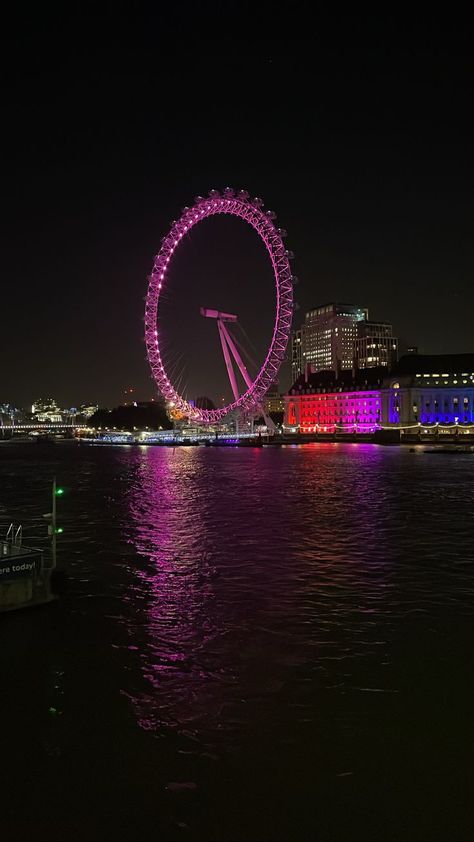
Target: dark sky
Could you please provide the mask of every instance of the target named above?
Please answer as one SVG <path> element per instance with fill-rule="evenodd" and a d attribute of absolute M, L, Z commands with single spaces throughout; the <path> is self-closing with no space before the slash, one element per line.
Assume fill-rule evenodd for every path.
<path fill-rule="evenodd" d="M 371 317 L 392 320 L 397 335 L 426 353 L 474 351 L 473 126 L 473 33 L 469 21 L 455 14 L 410 15 L 321 12 L 310 3 L 231 2 L 217 3 L 82 3 L 23 5 L 2 20 L 3 255 L 0 400 L 24 404 L 49 394 L 66 406 L 89 400 L 112 406 L 121 401 L 125 387 L 133 386 L 138 399 L 154 396 L 142 338 L 143 299 L 153 258 L 170 223 L 195 196 L 229 184 L 263 197 L 288 232 L 288 245 L 295 253 L 294 271 L 299 275 L 297 320 L 306 308 L 335 299 L 369 306 Z M 168 292 L 168 343 L 189 391 L 217 396 L 223 379 L 217 339 L 197 317 L 197 306 L 235 306 L 257 357 L 262 351 L 273 300 L 266 264 L 251 231 L 235 220 L 206 221 L 178 255 Z"/>

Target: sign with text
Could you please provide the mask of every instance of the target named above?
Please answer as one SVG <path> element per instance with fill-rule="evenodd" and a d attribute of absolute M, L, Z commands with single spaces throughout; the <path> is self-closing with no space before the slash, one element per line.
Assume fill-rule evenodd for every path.
<path fill-rule="evenodd" d="M 0 583 L 20 578 L 29 577 L 35 577 L 39 571 L 41 563 L 41 554 L 30 554 L 20 555 L 21 554 L 0 558 Z"/>

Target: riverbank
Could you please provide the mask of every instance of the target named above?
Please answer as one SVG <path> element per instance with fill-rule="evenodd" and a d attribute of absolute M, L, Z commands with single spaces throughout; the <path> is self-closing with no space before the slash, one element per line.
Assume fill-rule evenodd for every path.
<path fill-rule="evenodd" d="M 460 430 L 441 434 L 435 429 L 408 431 L 390 429 L 376 431 L 372 433 L 285 433 L 272 436 L 239 437 L 229 435 L 218 439 L 204 435 L 196 437 L 178 436 L 174 438 L 157 436 L 140 432 L 135 434 L 114 432 L 88 438 L 83 436 L 72 438 L 43 439 L 15 437 L 7 439 L 0 439 L 0 446 L 7 447 L 27 446 L 39 450 L 52 449 L 56 446 L 64 447 L 81 446 L 104 447 L 203 447 L 279 447 L 287 445 L 300 445 L 323 442 L 345 444 L 369 443 L 381 445 L 428 445 L 435 449 L 446 448 L 450 450 L 454 447 L 467 452 L 474 451 L 474 434 Z"/>

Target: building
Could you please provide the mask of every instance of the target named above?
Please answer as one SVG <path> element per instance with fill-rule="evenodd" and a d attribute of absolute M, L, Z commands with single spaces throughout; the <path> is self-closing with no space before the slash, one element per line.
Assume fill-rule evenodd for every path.
<path fill-rule="evenodd" d="M 300 328 L 292 331 L 291 344 L 291 362 L 292 384 L 300 377 L 303 372 L 302 345 L 302 329 Z"/>
<path fill-rule="evenodd" d="M 295 383 L 285 399 L 285 412 L 284 423 L 286 428 L 303 433 L 345 431 L 371 432 L 381 425 L 382 404 L 381 393 L 383 376 L 386 372 L 384 368 L 370 368 L 364 370 L 360 369 L 353 373 L 352 369 L 343 371 L 338 375 L 331 371 L 323 371 L 302 375 Z"/>
<path fill-rule="evenodd" d="M 35 420 L 44 423 L 61 423 L 63 420 L 62 412 L 54 399 L 49 398 L 47 399 L 40 399 L 34 402 L 31 407 L 31 412 Z"/>
<path fill-rule="evenodd" d="M 474 354 L 455 355 L 405 355 L 389 370 L 384 366 L 342 371 L 337 375 L 330 371 L 313 373 L 307 372 L 296 381 L 285 398 L 285 411 L 284 424 L 287 429 L 303 433 L 356 431 L 363 432 L 373 431 L 379 427 L 393 427 L 414 428 L 423 425 L 458 425 L 474 435 Z"/>
<path fill-rule="evenodd" d="M 22 409 L 8 403 L 0 404 L 0 428 L 7 426 L 13 426 L 28 419 L 28 414 Z"/>
<path fill-rule="evenodd" d="M 283 413 L 285 409 L 285 400 L 284 395 L 277 394 L 279 395 L 269 396 L 267 395 L 264 400 L 264 407 L 265 411 L 268 415 L 272 413 Z"/>
<path fill-rule="evenodd" d="M 302 370 L 309 364 L 313 372 L 330 370 L 337 372 L 343 369 L 352 369 L 354 360 L 354 343 L 357 338 L 357 323 L 368 320 L 368 310 L 354 305 L 333 303 L 318 307 L 306 313 L 301 335 L 302 347 Z"/>
<path fill-rule="evenodd" d="M 93 416 L 98 410 L 98 405 L 88 405 L 82 404 L 78 410 L 76 410 L 77 414 L 87 420 Z"/>
<path fill-rule="evenodd" d="M 276 380 L 269 388 L 263 400 L 264 409 L 267 414 L 284 412 L 285 406 L 284 396 L 281 395 L 279 391 L 279 384 Z"/>
<path fill-rule="evenodd" d="M 392 325 L 387 322 L 374 322 L 369 320 L 357 322 L 357 337 L 354 343 L 354 363 L 356 368 L 385 367 L 389 369 L 398 361 L 398 341 L 393 335 Z"/>
<path fill-rule="evenodd" d="M 419 355 L 411 354 L 403 357 L 392 369 L 384 384 L 382 415 L 384 422 L 390 425 L 410 426 L 420 424 L 442 424 L 451 423 L 468 424 L 474 422 L 474 354 L 438 355 Z"/>

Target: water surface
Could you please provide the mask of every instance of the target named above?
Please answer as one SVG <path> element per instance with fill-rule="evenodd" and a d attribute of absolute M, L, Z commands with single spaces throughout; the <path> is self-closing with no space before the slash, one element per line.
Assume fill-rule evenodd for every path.
<path fill-rule="evenodd" d="M 61 526 L 60 564 L 68 574 L 66 590 L 55 604 L 0 617 L 2 786 L 2 838 L 32 840 L 376 840 L 472 839 L 473 654 L 474 457 L 461 454 L 452 457 L 371 445 L 329 444 L 257 449 L 90 447 L 67 444 L 46 448 L 8 444 L 0 446 L 0 521 L 22 520 L 33 544 L 45 533 L 41 513 L 49 510 L 49 484 L 54 473 L 67 491 L 59 503 Z"/>

